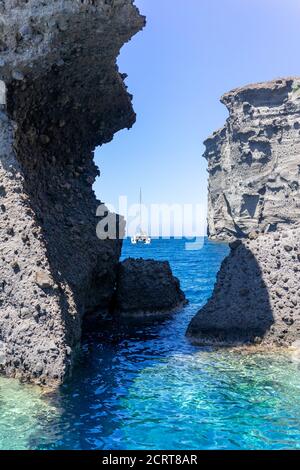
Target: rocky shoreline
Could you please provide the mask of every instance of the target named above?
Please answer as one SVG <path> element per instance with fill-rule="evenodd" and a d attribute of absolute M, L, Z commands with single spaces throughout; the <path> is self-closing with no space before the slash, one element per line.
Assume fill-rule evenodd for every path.
<path fill-rule="evenodd" d="M 132 0 L 42 1 L 4 0 L 0 6 L 1 31 L 0 52 L 0 249 L 1 259 L 0 280 L 0 370 L 3 374 L 48 387 L 58 386 L 70 376 L 81 341 L 83 318 L 92 313 L 100 318 L 112 310 L 116 295 L 119 311 L 130 305 L 128 282 L 119 276 L 124 220 L 114 214 L 109 214 L 118 220 L 119 239 L 97 238 L 96 228 L 100 220 L 96 215 L 100 202 L 95 197 L 92 186 L 99 172 L 93 160 L 93 152 L 96 146 L 109 142 L 117 131 L 133 126 L 136 118 L 124 80 L 126 76 L 119 73 L 116 60 L 122 46 L 146 24 Z M 151 302 L 149 295 L 155 276 L 167 288 L 169 283 L 171 303 L 166 303 L 160 293 L 156 305 L 157 311 L 175 307 L 184 297 L 168 266 L 153 262 L 150 267 L 140 262 L 138 281 L 150 284 L 148 291 L 135 293 L 135 303 Z"/>
<path fill-rule="evenodd" d="M 99 205 L 92 188 L 99 171 L 93 160 L 93 149 L 112 140 L 115 133 L 134 124 L 136 118 L 129 93 L 116 64 L 116 59 L 122 46 L 144 27 L 145 20 L 131 0 L 31 1 L 5 0 L 0 3 L 0 256 L 0 370 L 3 374 L 45 386 L 58 386 L 69 377 L 81 342 L 82 323 L 87 311 L 100 315 L 109 312 L 126 317 L 157 317 L 186 304 L 185 297 L 167 262 L 128 260 L 120 264 L 124 220 L 118 216 L 120 239 L 98 239 L 96 229 L 99 219 L 95 214 Z M 281 79 L 240 88 L 224 95 L 222 101 L 229 109 L 229 117 L 224 127 L 207 140 L 205 157 L 209 167 L 209 235 L 212 240 L 231 241 L 231 253 L 222 265 L 212 297 L 192 321 L 186 334 L 200 344 L 252 344 L 290 346 L 300 339 L 300 298 L 298 292 L 300 270 L 300 77 Z"/>
<path fill-rule="evenodd" d="M 96 233 L 97 222 L 96 210 L 100 202 L 96 200 L 92 186 L 99 171 L 93 161 L 93 152 L 96 146 L 110 141 L 118 130 L 131 127 L 135 121 L 131 100 L 116 63 L 120 48 L 135 34 L 143 28 L 145 21 L 131 0 L 111 1 L 35 1 L 4 0 L 0 6 L 1 31 L 0 54 L 1 104 L 0 155 L 0 248 L 1 252 L 0 333 L 0 370 L 7 375 L 44 385 L 59 385 L 70 375 L 76 352 L 80 346 L 82 317 L 87 310 L 101 309 L 105 311 L 109 308 L 114 291 L 122 244 L 121 240 L 98 240 Z"/>

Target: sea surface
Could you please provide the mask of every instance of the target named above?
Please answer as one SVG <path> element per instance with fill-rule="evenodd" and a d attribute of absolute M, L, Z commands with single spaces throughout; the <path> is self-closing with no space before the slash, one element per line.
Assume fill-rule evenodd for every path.
<path fill-rule="evenodd" d="M 205 241 L 203 249 L 186 251 L 184 240 L 154 240 L 152 246 L 133 246 L 126 240 L 122 257 L 139 257 L 169 260 L 190 302 L 187 307 L 162 321 L 146 325 L 108 324 L 98 332 L 86 334 L 83 343 L 83 350 L 72 380 L 55 393 L 45 394 L 37 387 L 22 385 L 11 379 L 0 378 L 0 449 L 145 449 L 149 450 L 204 449 L 300 449 L 300 365 L 286 353 L 251 354 L 197 348 L 191 345 L 185 337 L 185 332 L 191 318 L 211 294 L 218 269 L 228 250 L 227 245 Z"/>

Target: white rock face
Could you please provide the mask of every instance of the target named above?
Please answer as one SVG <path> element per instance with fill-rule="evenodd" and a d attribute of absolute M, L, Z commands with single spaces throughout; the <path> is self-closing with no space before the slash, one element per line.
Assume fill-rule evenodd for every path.
<path fill-rule="evenodd" d="M 208 217 L 209 235 L 212 239 L 226 240 L 237 237 L 243 237 L 254 231 L 263 232 L 276 231 L 292 224 L 298 224 L 300 219 L 300 198 L 299 185 L 300 163 L 300 78 L 287 78 L 237 89 L 224 95 L 221 100 L 229 109 L 229 117 L 225 126 L 206 141 L 205 157 L 208 161 L 209 171 L 209 213 Z"/>

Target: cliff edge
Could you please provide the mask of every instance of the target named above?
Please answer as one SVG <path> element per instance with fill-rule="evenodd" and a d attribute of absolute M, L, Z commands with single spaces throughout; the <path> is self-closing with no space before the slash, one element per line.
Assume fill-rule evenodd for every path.
<path fill-rule="evenodd" d="M 131 99 L 116 64 L 116 59 L 122 46 L 144 26 L 145 21 L 131 0 L 20 0 L 1 0 L 0 5 L 0 249 L 1 258 L 0 279 L 0 369 L 3 373 L 41 384 L 58 385 L 70 374 L 75 353 L 80 344 L 82 316 L 87 309 L 107 309 L 113 295 L 122 242 L 115 240 L 99 240 L 96 235 L 96 209 L 99 204 L 91 188 L 99 172 L 93 161 L 93 151 L 96 146 L 110 141 L 118 130 L 131 127 L 135 120 Z"/>
<path fill-rule="evenodd" d="M 288 225 L 299 223 L 300 217 L 299 168 L 300 142 L 300 78 L 287 78 L 236 89 L 224 95 L 221 100 L 228 107 L 229 117 L 224 127 L 205 141 L 206 151 L 204 156 L 208 162 L 209 179 L 208 226 L 210 239 L 223 240 L 246 237 L 253 231 L 264 232 L 274 232 Z"/>
<path fill-rule="evenodd" d="M 224 95 L 222 100 L 228 108 L 230 115 L 224 128 L 207 140 L 205 157 L 209 160 L 209 236 L 216 240 L 231 240 L 231 253 L 222 264 L 211 299 L 191 321 L 186 335 L 199 344 L 233 345 L 246 343 L 270 345 L 289 346 L 300 339 L 300 299 L 299 295 L 300 275 L 300 110 L 300 78 L 287 78 L 240 88 Z"/>

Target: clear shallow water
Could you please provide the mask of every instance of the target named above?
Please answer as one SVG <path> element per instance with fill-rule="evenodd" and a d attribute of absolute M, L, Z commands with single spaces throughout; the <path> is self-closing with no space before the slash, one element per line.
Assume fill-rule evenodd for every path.
<path fill-rule="evenodd" d="M 87 335 L 84 340 L 82 357 L 71 382 L 55 393 L 44 396 L 38 388 L 20 385 L 17 381 L 0 378 L 0 449 L 241 449 L 300 449 L 300 372 L 298 364 L 287 354 L 247 354 L 225 351 L 219 352 L 193 347 L 184 336 L 189 320 L 210 295 L 218 268 L 228 249 L 225 245 L 207 242 L 201 251 L 184 251 L 184 241 L 155 240 L 151 247 L 134 247 L 125 242 L 123 256 L 169 259 L 190 301 L 190 305 L 182 311 L 155 325 L 126 326 L 117 324 L 101 332 Z"/>

